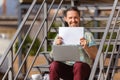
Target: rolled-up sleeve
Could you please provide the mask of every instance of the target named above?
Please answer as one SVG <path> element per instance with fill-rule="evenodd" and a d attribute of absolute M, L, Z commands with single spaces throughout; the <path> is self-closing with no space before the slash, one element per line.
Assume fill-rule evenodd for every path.
<path fill-rule="evenodd" d="M 87 32 L 85 32 L 85 37 L 88 42 L 88 46 L 90 46 L 88 47 L 96 45 L 95 39 L 94 38 L 92 34 L 93 33 Z"/>

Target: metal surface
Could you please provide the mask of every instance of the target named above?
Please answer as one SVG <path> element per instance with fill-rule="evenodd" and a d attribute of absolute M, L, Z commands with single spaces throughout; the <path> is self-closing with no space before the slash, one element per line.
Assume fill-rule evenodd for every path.
<path fill-rule="evenodd" d="M 113 5 L 113 6 L 110 17 L 107 23 L 105 31 L 103 37 L 101 41 L 101 45 L 99 47 L 97 55 L 93 66 L 89 80 L 93 80 L 94 78 L 94 77 L 97 67 L 100 57 L 103 47 L 104 43 L 106 39 L 106 37 L 107 35 L 111 24 L 110 24 L 112 21 L 115 10 L 118 2 L 118 0 L 115 0 L 114 4 Z"/>

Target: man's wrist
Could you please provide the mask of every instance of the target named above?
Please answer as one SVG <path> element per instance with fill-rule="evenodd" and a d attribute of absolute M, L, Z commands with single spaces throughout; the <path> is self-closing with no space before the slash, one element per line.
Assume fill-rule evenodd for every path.
<path fill-rule="evenodd" d="M 85 50 L 88 50 L 89 47 L 86 45 L 82 48 Z"/>

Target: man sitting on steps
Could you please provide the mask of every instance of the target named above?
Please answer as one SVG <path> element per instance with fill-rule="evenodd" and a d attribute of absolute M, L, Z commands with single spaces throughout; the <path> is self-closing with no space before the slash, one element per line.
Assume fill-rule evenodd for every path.
<path fill-rule="evenodd" d="M 50 76 L 49 74 L 50 80 L 59 80 L 61 78 L 64 80 L 88 80 L 91 70 L 91 67 L 96 56 L 97 52 L 97 50 L 96 43 L 95 43 L 93 35 L 90 32 L 86 31 L 85 30 L 84 37 L 80 39 L 80 44 L 85 52 L 86 53 L 79 53 L 83 55 L 81 56 L 80 57 L 80 61 L 70 63 L 69 61 L 69 63 L 57 61 L 53 61 L 50 65 Z M 79 27 L 80 25 L 80 14 L 79 10 L 75 7 L 71 7 L 65 11 L 64 12 L 64 19 L 66 23 L 67 21 L 68 26 L 71 27 Z M 63 44 L 62 39 L 62 37 L 58 36 L 57 36 L 54 41 L 54 45 L 61 45 Z M 89 56 L 84 55 L 86 54 Z"/>

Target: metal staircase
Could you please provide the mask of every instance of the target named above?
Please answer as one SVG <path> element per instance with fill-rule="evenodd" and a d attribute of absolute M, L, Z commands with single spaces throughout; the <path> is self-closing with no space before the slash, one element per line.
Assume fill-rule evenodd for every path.
<path fill-rule="evenodd" d="M 99 47 L 99 49 L 94 63 L 91 74 L 89 80 L 93 80 L 95 76 L 96 71 L 97 73 L 98 75 L 97 80 L 114 80 L 115 71 L 117 70 L 118 61 L 119 57 L 120 49 L 119 45 L 117 45 L 117 44 L 119 37 L 120 28 L 118 25 L 118 30 L 116 32 L 116 36 L 115 33 L 115 29 L 117 25 L 118 23 L 119 25 L 118 19 L 120 11 L 119 7 L 118 10 L 115 16 L 115 19 L 113 19 L 115 13 L 116 7 L 118 3 L 118 0 L 115 0 L 113 6 L 110 17 L 107 23 L 106 28 L 104 32 L 104 34 L 100 44 L 101 44 Z M 109 54 L 109 50 L 110 44 L 113 38 L 113 36 L 115 36 L 114 41 L 115 39 L 112 50 L 110 54 L 110 59 L 108 65 L 106 69 L 105 68 L 104 64 L 108 54 Z M 107 35 L 109 35 L 107 46 L 106 50 L 105 51 L 103 50 L 104 48 L 103 49 L 104 45 L 106 39 L 107 41 Z M 99 69 L 100 68 L 98 72 L 97 72 L 97 68 L 99 65 Z M 110 28 L 112 28 L 112 32 L 110 32 Z M 116 47 L 118 47 L 118 49 L 116 52 Z M 117 54 L 115 55 L 117 56 L 113 57 L 115 53 Z M 113 21 L 113 25 L 111 24 Z"/>
<path fill-rule="evenodd" d="M 30 76 L 29 75 L 32 70 L 33 67 L 36 60 L 39 56 L 39 54 L 46 53 L 48 52 L 48 44 L 50 44 L 49 42 L 53 40 L 48 38 L 48 33 L 51 32 L 57 32 L 57 28 L 53 28 L 52 25 L 55 22 L 61 22 L 62 25 L 64 25 L 62 16 L 58 16 L 59 11 L 62 10 L 66 9 L 67 6 L 76 6 L 75 3 L 76 0 L 53 0 L 47 1 L 49 0 L 44 0 L 40 3 L 37 3 L 37 0 L 33 0 L 31 4 L 20 4 L 20 9 L 21 9 L 25 10 L 22 12 L 22 10 L 19 10 L 19 23 L 17 31 L 12 40 L 9 46 L 5 52 L 0 62 L 0 67 L 4 62 L 7 57 L 9 60 L 9 66 L 2 80 L 8 79 L 9 80 L 18 80 L 22 73 L 23 68 L 25 65 L 28 57 L 35 42 L 37 38 L 40 38 L 41 42 L 35 53 L 34 60 L 29 63 L 31 63 L 29 67 L 25 69 L 27 69 L 24 75 L 22 75 L 23 80 L 30 80 Z M 112 6 L 110 4 L 110 7 L 106 6 L 107 7 L 101 6 L 91 6 L 87 5 L 81 6 L 82 5 L 77 5 L 80 11 L 86 10 L 89 9 L 93 9 L 112 10 L 109 19 L 107 16 L 107 18 L 99 16 L 88 17 L 84 17 L 83 12 L 81 19 L 82 22 L 87 21 L 92 21 L 90 20 L 96 21 L 108 20 L 106 27 L 97 27 L 99 25 L 95 25 L 96 27 L 92 28 L 88 28 L 91 32 L 96 33 L 100 32 L 104 33 L 101 39 L 96 39 L 97 45 L 98 43 L 99 50 L 93 66 L 89 80 L 95 80 L 93 79 L 100 80 L 115 80 L 113 79 L 115 72 L 116 74 L 116 69 L 119 69 L 118 65 L 117 67 L 119 56 L 119 47 L 120 42 L 119 37 L 119 33 L 120 29 L 119 24 L 119 11 L 118 0 L 115 0 Z M 23 59 L 22 58 L 22 48 L 27 38 L 31 33 L 31 31 L 34 31 L 32 41 L 26 49 L 26 52 Z M 15 61 L 17 58 L 22 59 L 20 60 L 18 65 L 19 67 L 17 72 L 15 74 L 14 71 L 14 67 Z M 13 49 L 15 44 L 18 40 L 19 44 L 19 46 L 15 54 Z M 109 59 L 109 65 L 108 63 L 106 68 L 105 63 L 105 62 L 108 57 Z M 51 11 L 52 9 L 56 9 L 56 12 L 51 15 Z M 112 51 L 109 52 L 109 49 L 112 44 Z M 27 11 L 28 12 L 24 14 L 26 15 L 20 15 L 25 12 L 24 11 Z M 117 11 L 117 15 L 113 13 Z M 118 50 L 116 50 L 116 46 L 118 49 Z M 25 25 L 28 24 L 28 26 Z M 84 26 L 84 24 L 81 25 Z M 38 29 L 33 29 L 36 28 Z M 42 51 L 40 50 L 43 49 Z"/>

